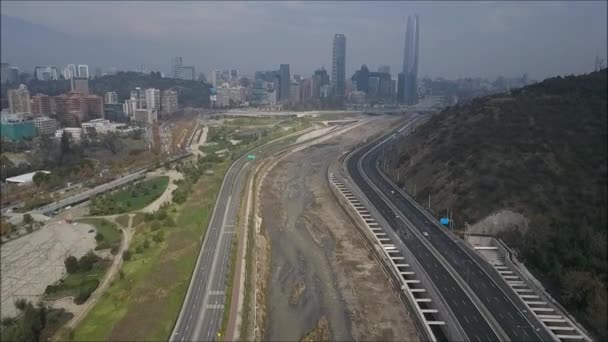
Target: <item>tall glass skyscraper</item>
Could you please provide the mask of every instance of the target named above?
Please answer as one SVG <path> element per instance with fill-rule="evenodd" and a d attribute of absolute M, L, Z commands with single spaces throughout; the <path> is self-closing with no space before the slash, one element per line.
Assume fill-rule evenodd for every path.
<path fill-rule="evenodd" d="M 419 19 L 418 15 L 414 15 L 413 17 L 409 16 L 407 21 L 402 74 L 399 75 L 400 79 L 399 84 L 401 86 L 398 90 L 398 99 L 402 102 L 411 105 L 416 104 L 418 100 L 417 93 L 417 79 L 418 71 L 419 49 Z"/>
<path fill-rule="evenodd" d="M 345 35 L 341 34 L 335 34 L 333 42 L 332 68 L 331 79 L 331 86 L 333 91 L 336 96 L 345 96 L 345 68 L 346 46 L 346 39 Z"/>

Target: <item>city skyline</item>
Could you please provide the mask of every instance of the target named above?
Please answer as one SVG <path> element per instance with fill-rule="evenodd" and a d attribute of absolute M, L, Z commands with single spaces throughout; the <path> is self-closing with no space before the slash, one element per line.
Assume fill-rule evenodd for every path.
<path fill-rule="evenodd" d="M 416 13 L 425 18 L 425 30 L 421 31 L 420 61 L 424 61 L 418 75 L 444 78 L 514 76 L 526 73 L 535 78 L 591 71 L 596 53 L 606 58 L 605 2 L 543 3 L 492 2 L 470 3 L 352 3 L 338 7 L 343 14 L 338 15 L 335 4 L 316 3 L 312 4 L 283 2 L 270 4 L 260 3 L 178 3 L 167 6 L 162 3 L 148 3 L 137 8 L 147 11 L 136 18 L 123 18 L 134 3 L 114 3 L 110 6 L 89 2 L 84 6 L 78 3 L 2 2 L 2 60 L 14 65 L 61 64 L 77 60 L 90 65 L 132 70 L 143 64 L 149 70 L 158 70 L 168 74 L 168 61 L 175 56 L 182 56 L 199 71 L 208 74 L 210 70 L 237 66 L 247 74 L 260 70 L 268 70 L 282 63 L 289 63 L 293 74 L 310 74 L 321 66 L 331 70 L 331 47 L 328 43 L 335 33 L 344 33 L 349 39 L 346 74 L 350 75 L 364 63 L 374 70 L 380 65 L 389 65 L 392 70 L 400 70 L 402 61 L 403 23 L 406 16 Z M 56 45 L 55 52 L 44 60 L 41 54 L 32 51 Z M 295 16 L 300 20 L 288 24 L 286 30 L 275 30 L 286 19 Z M 228 14 L 239 15 L 239 23 L 218 20 Z M 569 23 L 584 17 L 580 25 L 555 25 L 556 21 Z M 99 48 L 112 45 L 112 54 Z M 22 41 L 11 42 L 7 37 L 14 36 Z M 100 15 L 86 16 L 99 10 Z M 78 25 L 85 18 L 87 25 Z M 209 12 L 220 17 L 211 18 Z M 32 44 L 22 43 L 33 39 Z M 526 50 L 525 56 L 517 53 Z M 177 22 L 174 17 L 184 18 Z"/>

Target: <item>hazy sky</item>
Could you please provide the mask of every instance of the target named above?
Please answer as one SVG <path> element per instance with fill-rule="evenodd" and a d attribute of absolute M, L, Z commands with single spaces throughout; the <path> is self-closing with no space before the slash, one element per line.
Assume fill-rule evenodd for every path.
<path fill-rule="evenodd" d="M 420 75 L 440 76 L 450 78 L 473 76 L 522 75 L 525 71 L 534 79 L 560 74 L 591 72 L 596 52 L 605 58 L 607 47 L 607 1 L 539 2 L 490 1 L 438 2 L 192 2 L 175 1 L 159 2 L 104 2 L 1 1 L 1 11 L 3 15 L 19 18 L 67 34 L 105 42 L 117 40 L 116 47 L 98 46 L 102 60 L 73 60 L 86 55 L 77 50 L 65 56 L 56 51 L 52 61 L 45 60 L 45 51 L 38 51 L 36 64 L 87 63 L 91 65 L 135 67 L 139 62 L 152 69 L 167 72 L 171 56 L 183 56 L 185 65 L 195 65 L 198 72 L 208 73 L 210 69 L 235 67 L 249 74 L 256 70 L 277 69 L 280 63 L 290 63 L 292 73 L 310 74 L 319 66 L 331 69 L 331 46 L 334 33 L 344 33 L 347 38 L 347 76 L 365 63 L 374 70 L 381 64 L 390 65 L 392 74 L 400 71 L 403 55 L 406 16 L 416 13 L 420 14 Z M 6 51 L 1 56 L 14 60 L 20 60 L 19 51 Z"/>

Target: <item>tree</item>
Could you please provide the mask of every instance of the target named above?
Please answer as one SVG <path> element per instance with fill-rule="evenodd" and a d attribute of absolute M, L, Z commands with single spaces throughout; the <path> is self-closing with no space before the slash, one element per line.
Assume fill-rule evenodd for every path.
<path fill-rule="evenodd" d="M 76 273 L 78 270 L 78 262 L 77 258 L 73 256 L 69 256 L 69 257 L 65 259 L 64 263 L 66 268 L 67 273 L 72 274 L 72 273 Z"/>
<path fill-rule="evenodd" d="M 47 183 L 48 183 L 49 179 L 50 178 L 48 174 L 44 172 L 36 172 L 33 177 L 33 179 L 32 179 L 35 185 L 39 187 Z"/>
<path fill-rule="evenodd" d="M 84 255 L 78 262 L 78 271 L 81 272 L 86 272 L 91 270 L 93 266 L 93 263 L 94 261 L 90 259 L 87 255 Z"/>
<path fill-rule="evenodd" d="M 104 235 L 101 233 L 97 233 L 95 236 L 95 240 L 98 242 L 100 242 L 104 240 Z"/>
<path fill-rule="evenodd" d="M 127 250 L 124 251 L 122 256 L 124 261 L 129 261 L 131 259 L 132 253 L 131 251 Z"/>
<path fill-rule="evenodd" d="M 34 221 L 31 215 L 29 214 L 24 214 L 23 218 L 23 222 L 26 224 L 32 224 Z"/>

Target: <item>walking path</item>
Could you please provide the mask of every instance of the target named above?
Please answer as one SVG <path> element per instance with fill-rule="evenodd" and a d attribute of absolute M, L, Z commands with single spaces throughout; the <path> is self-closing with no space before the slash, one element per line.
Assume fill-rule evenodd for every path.
<path fill-rule="evenodd" d="M 66 324 L 66 327 L 73 329 L 86 315 L 92 308 L 97 300 L 104 292 L 110 284 L 111 281 L 119 270 L 123 260 L 122 255 L 124 251 L 128 249 L 129 244 L 133 234 L 133 230 L 131 228 L 134 214 L 129 214 L 129 223 L 127 228 L 121 229 L 123 233 L 123 237 L 120 249 L 115 256 L 112 264 L 106 273 L 98 288 L 94 291 L 86 302 L 81 305 L 81 310 L 75 314 L 73 318 Z"/>

